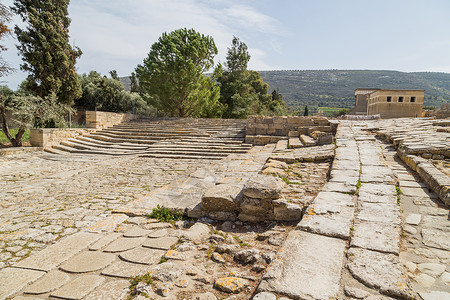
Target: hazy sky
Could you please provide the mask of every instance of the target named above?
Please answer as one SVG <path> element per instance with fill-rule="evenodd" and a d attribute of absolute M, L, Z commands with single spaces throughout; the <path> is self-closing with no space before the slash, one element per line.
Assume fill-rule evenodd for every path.
<path fill-rule="evenodd" d="M 70 29 L 71 43 L 81 48 L 84 53 L 77 63 L 77 73 L 85 73 L 94 70 L 106 75 L 112 68 L 118 71 L 119 76 L 128 76 L 143 60 L 152 45 L 162 33 L 185 27 L 191 28 L 213 37 L 219 51 L 214 62 L 223 61 L 234 34 L 246 43 L 251 55 L 249 67 L 255 70 L 300 69 L 371 69 L 382 70 L 450 72 L 450 0 L 238 0 L 72 0 L 68 10 L 72 21 Z M 18 42 L 11 38 L 6 42 L 10 49 L 3 55 L 18 72 L 2 79 L 13 89 L 27 76 L 18 69 L 21 61 L 14 44 Z M 12 5 L 13 0 L 0 0 L 6 5 Z"/>

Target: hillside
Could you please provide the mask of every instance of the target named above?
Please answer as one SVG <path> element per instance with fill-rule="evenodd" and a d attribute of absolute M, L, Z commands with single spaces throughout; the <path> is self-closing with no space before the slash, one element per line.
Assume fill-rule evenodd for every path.
<path fill-rule="evenodd" d="M 425 72 L 421 73 L 409 73 L 394 71 L 350 70 L 283 70 L 281 71 L 261 71 L 261 76 L 270 86 L 270 90 L 278 89 L 289 106 L 294 109 L 302 109 L 306 104 L 310 109 L 314 110 L 318 107 L 335 107 L 352 108 L 354 103 L 354 90 L 358 88 L 371 87 L 369 88 L 416 89 L 425 89 L 425 93 L 424 106 L 429 106 L 440 107 L 441 104 L 450 102 L 450 73 Z"/>

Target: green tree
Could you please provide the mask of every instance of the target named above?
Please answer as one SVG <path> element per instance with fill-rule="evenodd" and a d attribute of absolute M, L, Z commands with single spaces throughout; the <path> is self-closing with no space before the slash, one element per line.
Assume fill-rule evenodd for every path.
<path fill-rule="evenodd" d="M 119 80 L 119 78 L 118 74 L 116 70 L 112 70 L 109 72 L 112 79 Z"/>
<path fill-rule="evenodd" d="M 304 115 L 303 113 L 304 116 L 309 116 L 309 112 L 308 107 L 306 104 L 304 111 Z"/>
<path fill-rule="evenodd" d="M 233 37 L 232 46 L 228 50 L 225 66 L 226 70 L 220 63 L 216 68 L 212 77 L 220 84 L 220 100 L 225 109 L 224 117 L 229 118 L 245 118 L 251 114 L 278 115 L 288 112 L 280 94 L 276 94 L 276 99 L 273 98 L 273 93 L 268 95 L 269 85 L 262 80 L 260 73 L 246 69 L 250 58 L 246 44 L 240 41 L 237 37 Z"/>
<path fill-rule="evenodd" d="M 14 93 L 8 88 L 3 86 L 0 90 L 0 114 L 2 122 L 2 129 L 6 136 L 14 147 L 18 147 L 22 146 L 22 137 L 26 130 L 39 124 L 53 123 L 53 127 L 62 127 L 66 126 L 65 116 L 69 113 L 73 113 L 74 110 L 69 106 L 65 104 L 59 103 L 55 94 L 51 94 L 44 98 L 18 92 L 19 93 Z M 10 132 L 7 117 L 7 112 L 11 112 L 11 122 L 14 122 L 18 128 L 18 131 L 14 137 Z"/>
<path fill-rule="evenodd" d="M 136 71 L 141 91 L 147 94 L 151 105 L 168 115 L 181 117 L 198 116 L 204 109 L 204 105 L 221 107 L 218 101 L 218 87 L 207 77 L 202 75 L 214 65 L 213 57 L 218 53 L 212 37 L 203 35 L 192 29 L 177 29 L 170 33 L 163 33 L 157 42 L 153 44 L 150 51 L 142 64 L 137 66 Z"/>
<path fill-rule="evenodd" d="M 130 86 L 130 91 L 133 92 L 139 92 L 139 87 L 137 79 L 136 74 L 135 72 L 132 72 L 130 77 L 129 78 L 131 83 Z"/>
<path fill-rule="evenodd" d="M 23 57 L 24 62 L 21 66 L 22 70 L 30 73 L 26 80 L 26 88 L 33 94 L 42 98 L 55 94 L 61 103 L 72 104 L 74 100 L 81 96 L 81 88 L 79 80 L 75 70 L 75 65 L 77 58 L 81 56 L 82 52 L 78 47 L 72 47 L 69 43 L 69 26 L 71 21 L 68 15 L 68 10 L 69 0 L 14 0 L 14 5 L 11 10 L 19 15 L 26 26 L 23 30 L 15 25 L 15 33 L 20 44 L 17 47 L 20 53 Z"/>
<path fill-rule="evenodd" d="M 92 110 L 96 109 L 104 111 L 117 112 L 131 112 L 134 105 L 138 113 L 145 114 L 148 109 L 147 104 L 138 93 L 132 93 L 125 91 L 124 85 L 118 80 L 104 76 L 92 70 L 88 75 L 85 74 L 81 75 L 80 80 L 83 92 L 81 97 L 74 102 L 79 107 Z"/>

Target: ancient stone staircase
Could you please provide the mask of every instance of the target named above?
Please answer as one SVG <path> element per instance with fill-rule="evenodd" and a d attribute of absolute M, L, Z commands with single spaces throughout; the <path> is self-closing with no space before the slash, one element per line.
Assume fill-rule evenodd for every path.
<path fill-rule="evenodd" d="M 164 119 L 149 119 L 143 118 L 111 127 L 91 134 L 69 139 L 46 151 L 58 154 L 74 153 L 81 154 L 94 154 L 120 156 L 125 155 L 138 155 L 143 157 L 166 158 L 186 158 L 194 159 L 198 158 L 221 159 L 232 153 L 246 153 L 252 146 L 244 143 L 245 135 L 245 120 L 172 118 Z"/>

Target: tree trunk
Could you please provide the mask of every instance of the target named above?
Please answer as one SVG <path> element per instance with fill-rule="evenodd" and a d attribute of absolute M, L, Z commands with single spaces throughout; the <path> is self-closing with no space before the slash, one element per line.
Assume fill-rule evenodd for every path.
<path fill-rule="evenodd" d="M 4 99 L 1 99 L 0 104 L 0 112 L 2 120 L 2 129 L 8 139 L 11 143 L 13 147 L 21 147 L 22 145 L 22 137 L 26 130 L 26 127 L 22 126 L 21 125 L 15 137 L 13 137 L 10 133 L 9 128 L 7 124 L 6 113 L 5 103 Z"/>

